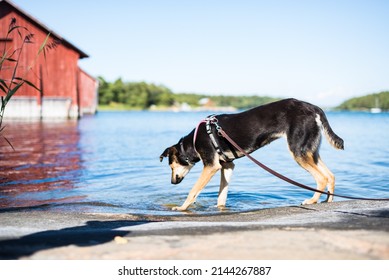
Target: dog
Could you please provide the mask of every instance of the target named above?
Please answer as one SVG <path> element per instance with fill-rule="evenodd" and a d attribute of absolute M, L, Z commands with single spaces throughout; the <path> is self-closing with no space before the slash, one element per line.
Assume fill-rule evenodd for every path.
<path fill-rule="evenodd" d="M 160 162 L 167 156 L 172 171 L 171 178 L 171 184 L 179 184 L 197 162 L 202 161 L 203 169 L 200 177 L 190 191 L 184 203 L 179 207 L 175 207 L 171 210 L 185 211 L 197 198 L 200 193 L 217 171 L 221 170 L 221 179 L 217 202 L 218 207 L 225 207 L 228 189 L 234 166 L 233 160 L 245 155 L 237 150 L 225 139 L 217 133 L 218 125 L 248 154 L 264 146 L 281 137 L 286 137 L 289 150 L 295 161 L 313 176 L 316 182 L 318 190 L 324 191 L 327 185 L 329 195 L 334 194 L 335 178 L 333 174 L 322 161 L 319 155 L 319 151 L 321 140 L 321 129 L 329 142 L 335 149 L 344 149 L 344 141 L 337 135 L 332 130 L 325 114 L 322 109 L 309 103 L 290 98 L 263 105 L 236 114 L 222 114 L 208 118 L 208 122 L 202 122 L 187 135 L 181 138 L 178 143 L 165 149 L 160 156 Z M 315 192 L 312 198 L 303 201 L 303 205 L 317 203 L 321 193 Z M 334 196 L 328 195 L 326 202 L 332 202 Z"/>

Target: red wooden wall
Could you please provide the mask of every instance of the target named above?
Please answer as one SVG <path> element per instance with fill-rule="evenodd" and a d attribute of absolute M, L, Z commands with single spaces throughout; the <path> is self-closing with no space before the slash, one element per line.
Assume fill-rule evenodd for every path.
<path fill-rule="evenodd" d="M 24 12 L 12 3 L 5 0 L 0 1 L 0 2 L 0 54 L 3 53 L 4 47 L 10 53 L 23 45 L 23 49 L 20 53 L 19 61 L 19 66 L 16 72 L 16 76 L 24 78 L 43 90 L 40 92 L 25 84 L 17 93 L 17 97 L 35 97 L 38 105 L 42 104 L 42 98 L 67 98 L 71 100 L 70 117 L 78 117 L 81 112 L 95 112 L 97 101 L 97 80 L 92 77 L 83 71 L 78 66 L 78 60 L 89 56 L 55 33 L 52 32 L 45 49 L 46 56 L 42 53 L 38 56 L 39 49 L 50 31 L 48 28 L 32 17 Z M 26 28 L 29 30 L 19 29 L 22 39 L 15 30 L 9 40 L 5 40 L 10 24 L 12 20 L 16 20 L 15 24 Z M 11 63 L 4 63 L 0 73 L 2 79 L 8 80 L 12 76 L 13 68 Z M 23 43 L 26 37 L 29 33 L 34 34 L 30 43 Z M 16 59 L 20 52 L 16 52 L 13 57 Z M 55 45 L 55 48 L 49 48 L 50 45 Z"/>

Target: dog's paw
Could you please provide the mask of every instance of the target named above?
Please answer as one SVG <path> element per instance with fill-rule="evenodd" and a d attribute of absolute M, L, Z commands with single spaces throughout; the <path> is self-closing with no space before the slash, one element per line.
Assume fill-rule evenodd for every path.
<path fill-rule="evenodd" d="M 304 200 L 301 204 L 302 205 L 309 205 L 317 203 L 317 201 L 315 201 L 312 199 L 308 199 Z"/>
<path fill-rule="evenodd" d="M 175 211 L 184 211 L 187 209 L 183 207 L 180 207 L 176 206 L 178 207 L 173 207 L 172 210 Z"/>

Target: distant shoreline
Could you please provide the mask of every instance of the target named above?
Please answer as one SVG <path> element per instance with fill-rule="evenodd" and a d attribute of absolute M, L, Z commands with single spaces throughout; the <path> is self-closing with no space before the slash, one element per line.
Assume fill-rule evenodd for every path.
<path fill-rule="evenodd" d="M 250 108 L 243 109 L 239 109 L 231 106 L 221 107 L 197 107 L 183 108 L 175 106 L 167 107 L 159 106 L 151 107 L 146 109 L 142 108 L 131 107 L 127 105 L 123 104 L 116 104 L 112 106 L 110 105 L 99 105 L 97 110 L 101 112 L 116 111 L 138 111 L 161 112 L 227 112 L 225 113 L 234 112 L 250 109 Z M 384 114 L 389 112 L 389 110 L 380 109 L 375 111 L 374 108 L 367 108 L 351 109 L 347 110 L 334 107 L 323 108 L 324 111 L 329 112 L 359 112 L 375 114 Z"/>
<path fill-rule="evenodd" d="M 142 108 L 133 107 L 123 104 L 116 104 L 112 105 L 98 105 L 98 111 L 139 111 L 162 112 L 205 112 L 209 111 L 216 112 L 235 112 L 241 110 L 231 106 L 219 106 L 207 107 L 201 106 L 197 107 L 183 106 L 172 106 L 168 107 L 164 106 L 152 106 L 146 109 Z"/>

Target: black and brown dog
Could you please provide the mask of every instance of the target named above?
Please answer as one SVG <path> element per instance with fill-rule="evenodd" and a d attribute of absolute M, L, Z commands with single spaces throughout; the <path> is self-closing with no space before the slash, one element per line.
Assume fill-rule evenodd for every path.
<path fill-rule="evenodd" d="M 294 99 L 286 99 L 257 107 L 240 113 L 218 115 L 214 118 L 219 126 L 246 152 L 250 153 L 285 135 L 291 153 L 296 162 L 313 176 L 317 184 L 317 189 L 323 191 L 327 185 L 329 193 L 334 193 L 335 179 L 332 173 L 323 162 L 318 154 L 321 141 L 322 128 L 330 144 L 337 149 L 344 149 L 343 140 L 333 132 L 322 109 L 314 105 Z M 227 140 L 217 134 L 216 127 L 200 123 L 197 128 L 192 130 L 188 135 L 180 139 L 178 143 L 166 149 L 160 156 L 161 162 L 165 156 L 169 158 L 169 164 L 172 170 L 171 184 L 179 184 L 195 164 L 201 160 L 204 165 L 203 171 L 182 206 L 173 208 L 173 210 L 185 210 L 194 202 L 201 191 L 217 171 L 221 170 L 221 179 L 217 205 L 224 208 L 226 202 L 229 182 L 234 168 L 233 160 L 245 156 L 233 147 Z M 318 201 L 320 193 L 316 192 L 311 199 L 304 200 L 303 204 L 312 204 Z M 331 202 L 333 197 L 328 195 L 327 202 Z"/>

